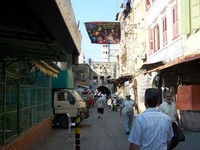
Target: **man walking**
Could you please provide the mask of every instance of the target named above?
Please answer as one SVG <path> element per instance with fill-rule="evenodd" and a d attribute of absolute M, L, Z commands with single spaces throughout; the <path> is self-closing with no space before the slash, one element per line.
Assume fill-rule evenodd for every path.
<path fill-rule="evenodd" d="M 137 105 L 134 99 L 133 101 L 131 98 L 131 95 L 129 94 L 126 95 L 126 100 L 123 101 L 120 107 L 120 116 L 124 115 L 123 116 L 124 122 L 124 129 L 126 134 L 129 134 L 131 129 L 132 124 L 134 115 L 134 106 L 135 108 L 136 109 L 138 114 L 139 114 L 138 106 Z"/>
<path fill-rule="evenodd" d="M 177 114 L 176 104 L 173 102 L 172 93 L 170 91 L 166 91 L 165 96 L 165 100 L 159 107 L 160 111 L 164 113 L 170 117 L 173 129 L 174 135 L 171 141 L 170 149 L 172 149 L 177 146 L 177 145 L 179 142 L 179 133 L 178 128 L 179 128 L 178 126 L 179 118 Z"/>
<path fill-rule="evenodd" d="M 130 145 L 130 150 L 166 150 L 169 148 L 171 139 L 173 136 L 173 132 L 170 117 L 165 114 L 159 111 L 156 107 L 159 103 L 159 93 L 157 89 L 153 88 L 150 88 L 145 91 L 145 101 L 144 103 L 147 109 L 141 114 L 137 116 L 135 120 L 130 134 L 128 138 L 128 140 L 131 144 Z"/>
<path fill-rule="evenodd" d="M 99 97 L 96 101 L 97 108 L 98 118 L 98 119 L 102 119 L 103 118 L 102 115 L 104 114 L 104 110 L 106 103 L 106 99 L 101 96 L 99 96 Z"/>

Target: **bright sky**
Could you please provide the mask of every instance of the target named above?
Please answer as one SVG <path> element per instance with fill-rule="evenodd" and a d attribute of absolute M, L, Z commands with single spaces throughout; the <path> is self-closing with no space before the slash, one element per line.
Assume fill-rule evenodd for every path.
<path fill-rule="evenodd" d="M 82 36 L 82 40 L 81 51 L 84 52 L 86 58 L 86 62 L 88 62 L 88 58 L 92 58 L 93 61 L 102 61 L 102 45 L 95 44 L 91 44 L 90 40 L 85 27 L 84 22 L 101 21 L 115 21 L 116 15 L 118 11 L 122 11 L 120 10 L 120 6 L 122 2 L 122 0 L 99 0 L 101 1 L 95 0 L 71 0 L 72 5 L 77 23 L 80 21 L 79 28 L 79 29 L 81 32 Z"/>

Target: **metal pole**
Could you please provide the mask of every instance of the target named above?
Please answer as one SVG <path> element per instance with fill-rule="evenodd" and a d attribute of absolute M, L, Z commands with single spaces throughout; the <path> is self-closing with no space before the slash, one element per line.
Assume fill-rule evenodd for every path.
<path fill-rule="evenodd" d="M 76 145 L 75 143 L 76 150 L 80 150 L 80 126 L 79 128 L 80 124 L 80 116 L 79 114 L 76 120 L 75 127 L 75 137 Z"/>
<path fill-rule="evenodd" d="M 71 118 L 69 114 L 67 112 L 68 124 L 68 131 L 70 137 L 72 123 L 71 122 Z"/>

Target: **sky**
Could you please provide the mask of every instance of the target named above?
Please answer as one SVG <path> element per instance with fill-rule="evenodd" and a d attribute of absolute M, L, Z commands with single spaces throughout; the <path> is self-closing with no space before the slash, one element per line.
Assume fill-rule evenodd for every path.
<path fill-rule="evenodd" d="M 115 21 L 116 15 L 120 11 L 120 6 L 122 2 L 122 0 L 75 0 L 71 0 L 72 5 L 77 24 L 80 20 L 79 27 L 79 29 L 82 35 L 82 41 L 81 48 L 81 52 L 84 52 L 86 63 L 90 57 L 93 61 L 102 61 L 102 45 L 100 44 L 92 44 L 86 31 L 85 24 L 84 25 L 85 22 L 102 21 Z"/>

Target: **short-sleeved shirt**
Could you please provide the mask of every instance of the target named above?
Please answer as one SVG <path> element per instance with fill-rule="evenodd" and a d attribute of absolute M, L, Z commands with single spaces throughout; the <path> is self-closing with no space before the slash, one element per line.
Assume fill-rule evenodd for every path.
<path fill-rule="evenodd" d="M 173 131 L 171 121 L 169 117 L 165 114 L 159 111 L 158 109 L 154 108 L 149 108 L 141 114 L 137 116 L 135 120 L 130 134 L 128 138 L 128 141 L 137 145 L 139 145 L 139 149 L 142 150 L 167 150 L 167 141 L 171 141 L 171 139 L 173 136 Z"/>
<path fill-rule="evenodd" d="M 129 114 L 133 113 L 133 108 L 135 105 L 135 101 L 131 99 L 132 100 L 126 100 L 121 104 L 122 110 L 122 114 Z"/>
<path fill-rule="evenodd" d="M 176 121 L 177 114 L 176 105 L 173 101 L 171 104 L 169 104 L 165 101 L 159 106 L 159 110 L 164 113 L 170 117 L 171 121 L 172 122 Z"/>
<path fill-rule="evenodd" d="M 98 108 L 104 108 L 105 106 L 105 101 L 107 100 L 101 97 L 99 97 L 96 102 Z"/>

